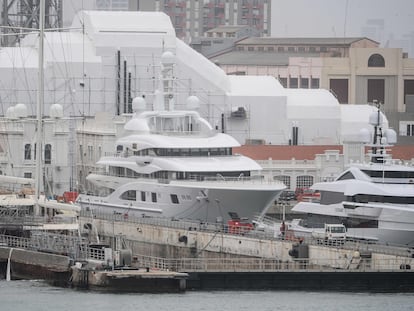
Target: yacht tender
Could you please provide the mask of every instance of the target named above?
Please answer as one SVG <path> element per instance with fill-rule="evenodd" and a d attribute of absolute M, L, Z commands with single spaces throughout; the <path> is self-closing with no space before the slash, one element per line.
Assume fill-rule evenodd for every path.
<path fill-rule="evenodd" d="M 283 183 L 265 180 L 259 174 L 261 167 L 252 159 L 233 153 L 232 148 L 240 145 L 237 141 L 229 135 L 216 132 L 207 121 L 194 111 L 148 111 L 137 114 L 124 126 L 127 135 L 117 140 L 115 155 L 101 158 L 98 163 L 103 169 L 99 172 L 90 174 L 87 178 L 101 192 L 94 195 L 79 194 L 77 202 L 84 208 L 145 216 L 164 217 L 180 219 L 188 219 L 211 222 L 228 220 L 231 214 L 249 218 L 262 212 L 270 205 L 285 188 Z"/>

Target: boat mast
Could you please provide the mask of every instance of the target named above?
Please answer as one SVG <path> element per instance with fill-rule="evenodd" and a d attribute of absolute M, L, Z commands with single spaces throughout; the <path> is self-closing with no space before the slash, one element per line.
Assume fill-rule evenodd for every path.
<path fill-rule="evenodd" d="M 40 0 L 39 5 L 39 32 L 38 55 L 38 81 L 37 104 L 37 135 L 35 152 L 36 156 L 35 189 L 35 216 L 40 214 L 38 202 L 40 197 L 41 182 L 43 178 L 41 166 L 42 162 L 42 148 L 43 128 L 42 119 L 43 115 L 44 93 L 44 31 L 45 9 L 45 0 Z"/>
<path fill-rule="evenodd" d="M 374 125 L 374 129 L 373 142 L 372 151 L 373 157 L 372 155 L 372 160 L 374 163 L 378 163 L 383 162 L 383 155 L 382 157 L 384 147 L 382 144 L 382 136 L 383 136 L 381 124 L 380 107 L 381 103 L 376 100 L 372 101 L 377 109 L 376 122 Z M 382 155 L 378 155 L 378 150 L 379 148 L 379 153 Z"/>

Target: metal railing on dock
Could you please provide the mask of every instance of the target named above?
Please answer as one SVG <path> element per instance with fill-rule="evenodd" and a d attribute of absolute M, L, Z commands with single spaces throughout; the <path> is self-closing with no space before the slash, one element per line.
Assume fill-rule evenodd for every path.
<path fill-rule="evenodd" d="M 328 272 L 337 271 L 363 271 L 367 272 L 376 271 L 405 271 L 414 272 L 408 264 L 402 263 L 396 264 L 395 259 L 387 259 L 377 260 L 374 266 L 369 260 L 351 258 L 348 260 L 342 260 L 322 258 L 314 259 L 299 259 L 291 261 L 282 261 L 277 259 L 259 258 L 191 258 L 169 259 L 140 255 L 135 256 L 139 266 L 179 272 L 250 272 L 305 271 L 324 271 Z M 390 265 L 396 267 L 395 269 L 389 269 Z"/>

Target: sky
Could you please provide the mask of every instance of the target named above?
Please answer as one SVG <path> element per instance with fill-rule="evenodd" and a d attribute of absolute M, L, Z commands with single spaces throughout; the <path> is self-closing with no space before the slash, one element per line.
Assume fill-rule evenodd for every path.
<path fill-rule="evenodd" d="M 271 37 L 356 37 L 365 36 L 381 43 L 381 46 L 394 47 L 400 47 L 410 53 L 410 57 L 414 57 L 414 0 L 272 0 L 272 14 Z"/>

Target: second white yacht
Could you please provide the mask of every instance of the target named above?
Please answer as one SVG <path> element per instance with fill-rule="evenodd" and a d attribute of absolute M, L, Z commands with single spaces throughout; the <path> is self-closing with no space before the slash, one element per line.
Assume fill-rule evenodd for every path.
<path fill-rule="evenodd" d="M 293 211 L 307 214 L 307 219 L 303 222 L 308 227 L 317 227 L 327 223 L 342 223 L 348 228 L 347 237 L 407 246 L 414 246 L 414 167 L 398 164 L 398 161 L 392 159 L 386 152 L 387 143 L 395 143 L 396 134 L 391 130 L 382 128 L 382 116 L 378 107 L 377 111 L 371 115 L 370 122 L 374 127 L 372 150 L 370 156 L 371 162 L 365 163 L 353 164 L 332 182 L 322 182 L 314 184 L 311 189 L 320 192 L 320 199 L 300 202 L 294 206 Z"/>

